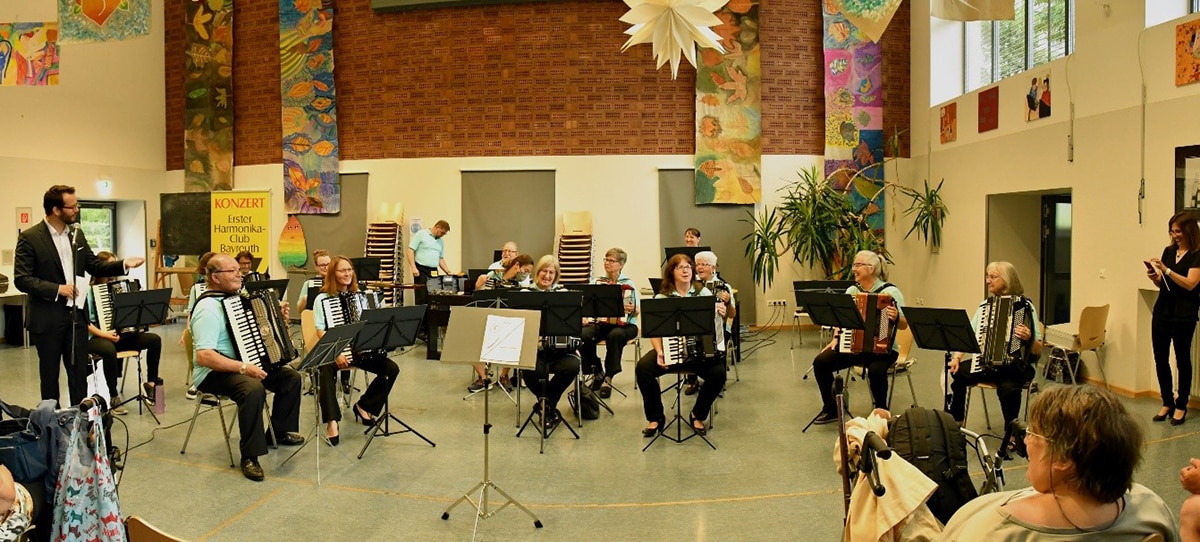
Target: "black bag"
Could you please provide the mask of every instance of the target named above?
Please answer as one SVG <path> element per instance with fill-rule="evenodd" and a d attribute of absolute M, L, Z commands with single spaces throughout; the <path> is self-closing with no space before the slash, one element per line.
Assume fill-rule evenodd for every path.
<path fill-rule="evenodd" d="M 583 419 L 590 420 L 594 420 L 599 418 L 600 410 L 599 399 L 596 397 L 595 392 L 586 386 L 581 386 L 582 406 L 581 410 L 576 404 L 576 393 L 568 393 L 568 399 L 572 409 L 578 411 Z"/>
<path fill-rule="evenodd" d="M 927 502 L 927 507 L 944 525 L 961 506 L 978 495 L 969 474 L 968 469 L 965 438 L 960 434 L 958 423 L 946 412 L 918 407 L 912 407 L 890 422 L 888 442 L 890 447 L 903 458 L 918 468 L 939 486 Z"/>
<path fill-rule="evenodd" d="M 1067 384 L 1083 384 L 1085 380 L 1082 370 L 1083 366 L 1078 352 L 1066 350 L 1060 347 L 1054 347 L 1051 351 L 1046 369 L 1046 379 Z M 1073 381 L 1071 374 L 1076 375 Z"/>

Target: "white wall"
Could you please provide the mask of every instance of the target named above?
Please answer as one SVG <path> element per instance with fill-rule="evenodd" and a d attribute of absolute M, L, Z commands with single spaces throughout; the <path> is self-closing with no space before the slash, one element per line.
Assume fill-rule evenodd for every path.
<path fill-rule="evenodd" d="M 1109 380 L 1119 389 L 1145 393 L 1157 389 L 1148 349 L 1137 347 L 1143 340 L 1138 314 L 1147 312 L 1145 294 L 1138 290 L 1148 285 L 1140 260 L 1159 254 L 1166 243 L 1166 221 L 1174 211 L 1174 147 L 1200 143 L 1195 127 L 1200 120 L 1200 85 L 1174 88 L 1174 27 L 1180 19 L 1147 29 L 1141 2 L 1077 3 L 1077 52 L 1051 64 L 1054 116 L 1026 125 L 1019 110 L 1027 75 L 1021 74 L 1000 82 L 1000 129 L 984 134 L 976 133 L 976 93 L 958 98 L 959 141 L 944 146 L 937 142 L 938 106 L 927 108 L 913 104 L 913 124 L 914 178 L 946 178 L 945 197 L 950 210 L 942 254 L 931 255 L 910 241 L 890 245 L 905 264 L 896 268 L 897 281 L 906 286 L 906 295 L 925 297 L 931 305 L 966 308 L 978 302 L 986 238 L 985 208 L 987 194 L 1070 188 L 1073 197 L 1072 314 L 1076 319 L 1083 306 L 1110 304 L 1105 366 Z M 913 96 L 921 95 L 920 81 L 928 80 L 929 67 L 913 62 Z M 928 47 L 926 35 L 914 21 L 913 51 Z M 928 20 L 928 3 L 912 2 L 913 21 Z M 1141 178 L 1146 178 L 1144 221 L 1139 222 L 1138 189 Z M 1142 81 L 1148 98 L 1145 113 L 1145 144 L 1142 140 Z M 1068 135 L 1074 135 L 1074 161 L 1068 161 Z M 1028 281 L 1037 274 L 1035 269 L 1020 269 Z M 1086 356 L 1093 375 L 1097 374 L 1092 356 Z M 1076 115 L 1073 124 L 1069 121 L 1072 104 Z"/>

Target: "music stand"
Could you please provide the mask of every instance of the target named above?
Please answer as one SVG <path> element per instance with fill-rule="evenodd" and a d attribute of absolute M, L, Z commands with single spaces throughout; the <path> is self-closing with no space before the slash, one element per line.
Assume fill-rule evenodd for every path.
<path fill-rule="evenodd" d="M 842 293 L 806 292 L 796 291 L 797 303 L 806 307 L 813 322 L 818 325 L 853 330 L 861 330 L 865 328 L 865 324 L 855 302 L 855 297 Z M 802 433 L 812 426 L 821 413 L 820 412 L 803 428 Z"/>
<path fill-rule="evenodd" d="M 262 263 L 263 259 L 262 257 L 252 257 L 251 271 L 258 272 Z"/>
<path fill-rule="evenodd" d="M 488 274 L 491 271 L 487 269 L 469 269 L 466 278 L 467 278 L 465 286 L 464 293 L 471 294 L 475 291 L 475 286 L 480 276 Z"/>
<path fill-rule="evenodd" d="M 709 296 L 675 297 L 648 299 L 642 301 L 641 310 L 642 336 L 647 338 L 681 336 L 703 336 L 706 353 L 715 333 L 715 305 L 714 298 Z M 643 452 L 661 437 L 676 443 L 681 443 L 693 437 L 699 437 L 715 451 L 716 447 L 703 435 L 696 431 L 690 422 L 686 424 L 692 428 L 692 434 L 684 438 L 682 434 L 682 427 L 685 421 L 681 413 L 681 405 L 677 398 L 675 417 L 659 430 L 653 439 L 643 448 Z M 671 424 L 676 426 L 676 435 L 672 436 L 666 433 Z M 672 370 L 677 374 L 677 386 L 681 385 L 681 373 Z"/>
<path fill-rule="evenodd" d="M 320 292 L 323 286 L 312 286 L 307 288 L 306 295 L 306 306 L 302 309 L 310 310 L 314 310 L 315 305 L 315 299 Z"/>
<path fill-rule="evenodd" d="M 417 305 L 364 310 L 359 320 L 364 326 L 355 343 L 353 351 L 384 350 L 389 351 L 414 344 L 418 330 L 424 319 L 427 305 Z M 402 433 L 412 433 L 435 448 L 436 444 L 390 412 L 390 393 L 385 399 L 384 411 L 375 417 L 375 422 L 365 433 L 369 436 L 358 456 L 360 460 L 376 436 L 389 436 Z M 404 430 L 390 431 L 390 421 L 394 421 L 404 427 Z"/>
<path fill-rule="evenodd" d="M 269 289 L 274 289 L 279 300 L 286 299 L 286 290 L 290 279 L 267 280 L 253 281 L 245 283 L 244 287 L 249 292 L 259 291 Z"/>
<path fill-rule="evenodd" d="M 557 336 L 562 337 L 579 337 L 582 333 L 582 304 L 583 294 L 575 291 L 517 291 L 509 293 L 505 301 L 510 308 L 537 310 L 541 312 L 539 335 L 543 337 Z M 544 422 L 539 430 L 540 438 L 540 453 L 544 453 L 544 440 L 552 434 L 558 425 L 546 430 Z M 581 389 L 576 388 L 577 419 L 582 427 Z M 534 410 L 530 414 L 517 432 L 519 438 L 524 430 L 532 421 Z M 551 406 L 543 399 L 542 404 L 541 420 L 546 420 L 546 412 Z M 580 435 L 566 422 L 565 426 L 577 440 Z M 543 390 L 549 384 L 543 381 Z"/>
<path fill-rule="evenodd" d="M 128 328 L 148 329 L 150 325 L 160 324 L 164 322 L 169 309 L 171 289 L 155 289 L 140 291 L 118 293 L 113 296 L 113 306 L 112 329 L 118 330 Z M 137 367 L 138 375 L 138 395 L 127 399 L 116 406 L 120 406 L 135 400 L 138 400 L 139 416 L 143 411 L 143 404 L 151 398 L 144 395 L 142 365 L 140 360 Z M 157 424 L 161 423 L 152 409 L 148 409 Z"/>
<path fill-rule="evenodd" d="M 492 364 L 531 369 L 536 367 L 537 346 L 541 315 L 539 311 L 470 307 L 452 307 L 447 332 L 447 347 L 441 359 L 443 363 L 472 365 L 482 361 L 489 372 Z M 536 529 L 544 526 L 537 516 L 492 481 L 489 476 L 489 462 L 490 412 L 487 387 L 484 391 L 483 456 L 483 479 L 442 512 L 441 519 L 448 520 L 450 511 L 464 501 L 469 502 L 476 508 L 478 519 L 488 519 L 509 505 L 514 505 L 533 519 Z M 489 509 L 489 490 L 494 490 L 507 500 L 493 511 Z M 479 490 L 478 500 L 472 500 L 472 494 Z"/>
<path fill-rule="evenodd" d="M 359 281 L 376 281 L 380 280 L 381 258 L 375 257 L 349 258 L 356 276 Z"/>
<path fill-rule="evenodd" d="M 652 291 L 652 292 L 656 294 L 660 292 L 663 279 L 660 277 L 651 277 L 647 279 Z"/>
<path fill-rule="evenodd" d="M 362 322 L 329 328 L 302 360 L 296 366 L 297 371 L 303 372 L 309 375 L 313 383 L 312 393 L 314 404 L 314 425 L 303 445 L 298 448 L 282 462 L 281 466 L 289 461 L 309 444 L 315 440 L 317 430 L 321 425 L 320 391 L 318 371 L 322 367 L 335 363 L 338 356 L 353 343 L 357 335 L 363 328 Z M 320 468 L 320 445 L 316 449 L 316 468 L 317 484 L 321 485 Z"/>
<path fill-rule="evenodd" d="M 669 261 L 671 257 L 677 254 L 684 254 L 694 261 L 697 253 L 705 251 L 711 251 L 711 247 L 707 246 L 702 246 L 692 247 L 683 246 L 679 247 L 668 247 L 664 248 L 664 253 L 665 255 L 664 262 Z"/>
<path fill-rule="evenodd" d="M 619 284 L 575 284 L 565 286 L 570 290 L 583 292 L 582 317 L 587 318 L 617 318 L 625 316 L 624 303 L 624 288 Z M 616 414 L 606 402 L 597 395 L 595 398 L 599 405 L 612 414 Z M 614 387 L 617 392 L 624 396 L 625 394 Z"/>
<path fill-rule="evenodd" d="M 953 352 L 960 352 L 978 354 L 980 350 L 975 331 L 965 310 L 936 308 L 904 307 L 905 317 L 913 333 L 914 342 L 921 348 L 931 350 L 940 350 L 945 352 L 945 359 L 943 375 L 944 393 L 944 408 L 948 411 L 952 394 L 949 379 L 949 365 Z"/>

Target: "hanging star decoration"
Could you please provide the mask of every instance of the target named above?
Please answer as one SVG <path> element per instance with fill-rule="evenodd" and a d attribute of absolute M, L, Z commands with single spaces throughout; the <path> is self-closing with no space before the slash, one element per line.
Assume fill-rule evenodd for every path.
<path fill-rule="evenodd" d="M 687 59 L 692 66 L 696 66 L 696 46 L 711 48 L 724 54 L 726 49 L 719 43 L 720 37 L 709 28 L 723 23 L 712 13 L 725 5 L 730 0 L 623 0 L 631 8 L 619 21 L 634 25 L 625 31 L 630 37 L 621 48 L 622 52 L 634 45 L 650 42 L 659 69 L 670 60 L 673 80 L 677 77 L 681 56 Z"/>

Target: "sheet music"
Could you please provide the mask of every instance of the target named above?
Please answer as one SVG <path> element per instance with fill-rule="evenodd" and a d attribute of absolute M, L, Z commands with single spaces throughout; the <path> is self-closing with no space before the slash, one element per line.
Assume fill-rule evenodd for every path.
<path fill-rule="evenodd" d="M 76 294 L 74 298 L 74 306 L 78 308 L 82 308 L 86 307 L 87 294 L 90 290 L 90 278 L 86 275 L 82 277 L 76 275 L 75 280 Z"/>
<path fill-rule="evenodd" d="M 488 315 L 485 327 L 480 357 L 480 361 L 513 365 L 518 365 L 524 332 L 525 320 L 521 318 Z"/>

